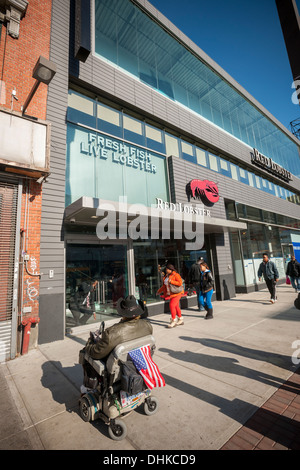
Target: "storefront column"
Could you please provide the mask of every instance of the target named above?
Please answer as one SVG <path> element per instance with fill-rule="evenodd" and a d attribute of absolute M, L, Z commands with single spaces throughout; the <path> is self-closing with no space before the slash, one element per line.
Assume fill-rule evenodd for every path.
<path fill-rule="evenodd" d="M 216 296 L 217 300 L 228 300 L 228 299 L 236 296 L 234 274 L 233 270 L 229 237 L 229 233 L 222 233 L 218 234 L 210 234 L 210 244 L 212 252 L 214 268 Z"/>

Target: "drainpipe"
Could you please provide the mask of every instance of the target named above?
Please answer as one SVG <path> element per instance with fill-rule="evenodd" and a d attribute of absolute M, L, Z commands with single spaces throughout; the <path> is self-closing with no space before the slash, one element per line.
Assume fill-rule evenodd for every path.
<path fill-rule="evenodd" d="M 40 319 L 41 318 L 26 318 L 22 320 L 22 324 L 24 328 L 23 330 L 23 334 L 22 355 L 28 353 L 29 342 L 31 331 L 31 325 L 34 324 L 39 323 Z"/>

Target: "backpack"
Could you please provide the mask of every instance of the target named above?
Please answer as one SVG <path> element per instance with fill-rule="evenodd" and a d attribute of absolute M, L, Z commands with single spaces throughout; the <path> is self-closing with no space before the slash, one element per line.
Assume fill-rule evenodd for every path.
<path fill-rule="evenodd" d="M 121 390 L 125 391 L 130 395 L 135 395 L 143 391 L 144 387 L 144 381 L 142 376 L 138 372 L 132 361 L 128 360 L 130 361 L 123 362 L 122 365 L 121 388 Z"/>

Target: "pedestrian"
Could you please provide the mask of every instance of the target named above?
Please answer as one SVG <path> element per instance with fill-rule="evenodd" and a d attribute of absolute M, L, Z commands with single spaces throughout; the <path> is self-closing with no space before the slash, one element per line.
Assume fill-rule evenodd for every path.
<path fill-rule="evenodd" d="M 163 283 L 161 287 L 157 292 L 157 295 L 163 292 L 164 299 L 166 300 L 170 299 L 170 304 L 171 320 L 167 328 L 172 328 L 184 324 L 183 319 L 181 312 L 180 305 L 180 299 L 183 293 L 183 285 L 181 277 L 172 264 L 167 264 L 166 269 L 166 274 L 163 279 Z"/>
<path fill-rule="evenodd" d="M 205 319 L 213 319 L 213 308 L 211 299 L 213 294 L 214 284 L 214 280 L 211 272 L 207 264 L 203 260 L 200 264 L 201 276 L 200 280 L 199 303 L 203 306 L 207 313 L 206 314 Z"/>
<path fill-rule="evenodd" d="M 295 256 L 291 256 L 291 261 L 288 263 L 287 268 L 286 275 L 289 276 L 292 285 L 295 290 L 295 292 L 300 292 L 300 263 L 296 260 Z"/>
<path fill-rule="evenodd" d="M 270 261 L 267 253 L 263 253 L 263 260 L 260 265 L 258 271 L 258 277 L 260 282 L 262 274 L 263 276 L 271 296 L 270 302 L 274 304 L 276 300 L 277 302 L 276 287 L 276 282 L 277 284 L 279 278 L 279 274 L 276 266 L 274 262 Z"/>
<path fill-rule="evenodd" d="M 74 296 L 71 296 L 69 306 L 73 316 L 75 320 L 76 325 L 81 325 L 86 324 L 92 315 L 96 320 L 95 305 L 95 300 L 96 288 L 98 281 L 96 280 L 91 282 L 83 281 L 78 288 Z"/>
<path fill-rule="evenodd" d="M 84 349 L 85 352 L 95 359 L 104 359 L 118 344 L 152 334 L 153 330 L 152 326 L 146 318 L 147 314 L 144 303 L 142 301 L 138 301 L 134 296 L 130 295 L 125 298 L 118 299 L 116 309 L 117 307 L 117 313 L 122 317 L 121 321 L 104 330 L 96 343 L 92 335 L 88 340 Z"/>
<path fill-rule="evenodd" d="M 205 309 L 199 300 L 200 288 L 200 280 L 201 276 L 200 263 L 205 260 L 201 257 L 199 257 L 197 261 L 191 266 L 189 274 L 189 281 L 196 291 L 198 307 L 199 311 L 205 311 Z"/>

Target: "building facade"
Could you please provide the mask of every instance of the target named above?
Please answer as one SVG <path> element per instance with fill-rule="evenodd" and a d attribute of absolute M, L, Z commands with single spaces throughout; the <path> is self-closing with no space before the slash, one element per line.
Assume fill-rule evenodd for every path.
<path fill-rule="evenodd" d="M 43 180 L 50 172 L 50 123 L 46 121 L 47 85 L 41 84 L 25 113 L 21 110 L 35 82 L 32 76 L 34 67 L 40 56 L 49 58 L 50 45 L 51 1 L 0 0 L 0 61 L 1 65 L 0 88 L 0 134 L 1 138 L 0 155 L 0 269 L 1 283 L 0 308 L 0 360 L 11 359 L 37 345 L 39 316 L 40 250 L 40 238 Z"/>
<path fill-rule="evenodd" d="M 146 0 L 79 0 L 68 2 L 53 0 L 50 57 L 57 66 L 57 73 L 49 87 L 47 103 L 47 118 L 52 124 L 51 174 L 43 188 L 41 231 L 41 270 L 44 274 L 40 281 L 39 309 L 40 315 L 39 342 L 43 343 L 63 338 L 68 329 L 114 317 L 116 299 L 130 293 L 145 300 L 150 316 L 165 311 L 168 307 L 156 293 L 161 281 L 159 267 L 169 261 L 176 266 L 188 286 L 188 271 L 199 255 L 208 261 L 216 279 L 215 300 L 229 299 L 237 293 L 266 287 L 257 279 L 257 271 L 263 252 L 268 252 L 278 267 L 282 283 L 285 279 L 286 264 L 293 253 L 298 257 L 300 242 L 300 172 L 299 141 L 245 90 Z M 95 316 L 79 317 L 76 304 L 81 285 L 97 280 Z M 196 296 L 183 297 L 183 305 L 196 304 Z M 198 236 L 197 245 L 191 242 Z"/>

